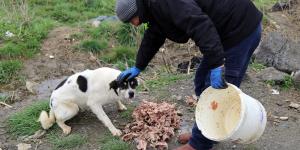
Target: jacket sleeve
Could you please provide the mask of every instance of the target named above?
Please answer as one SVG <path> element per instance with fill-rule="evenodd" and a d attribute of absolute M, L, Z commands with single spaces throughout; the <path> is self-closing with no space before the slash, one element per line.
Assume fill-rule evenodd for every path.
<path fill-rule="evenodd" d="M 164 35 L 162 35 L 157 26 L 153 25 L 149 25 L 151 26 L 145 31 L 144 36 L 141 43 L 140 47 L 137 54 L 136 61 L 136 67 L 142 70 L 144 70 L 157 52 L 158 52 L 159 48 L 162 46 L 166 39 Z"/>
<path fill-rule="evenodd" d="M 208 65 L 207 67 L 211 69 L 220 66 L 224 63 L 224 55 L 223 46 L 221 40 L 217 31 L 213 23 L 207 14 L 204 13 L 197 3 L 193 0 L 166 0 L 170 18 L 177 28 L 185 32 L 196 44 L 199 48 L 201 52 L 208 61 Z"/>

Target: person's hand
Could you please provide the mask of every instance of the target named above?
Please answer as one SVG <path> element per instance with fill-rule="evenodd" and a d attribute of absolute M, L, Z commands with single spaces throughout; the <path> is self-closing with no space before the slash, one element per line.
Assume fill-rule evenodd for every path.
<path fill-rule="evenodd" d="M 141 70 L 136 67 L 133 67 L 129 68 L 126 70 L 122 72 L 121 73 L 118 77 L 117 79 L 118 81 L 122 81 L 129 80 L 138 76 L 141 71 Z"/>
<path fill-rule="evenodd" d="M 220 66 L 220 67 L 215 68 L 211 70 L 210 77 L 210 82 L 212 87 L 216 89 L 224 89 L 228 87 L 228 86 L 225 81 L 224 76 L 224 67 Z"/>

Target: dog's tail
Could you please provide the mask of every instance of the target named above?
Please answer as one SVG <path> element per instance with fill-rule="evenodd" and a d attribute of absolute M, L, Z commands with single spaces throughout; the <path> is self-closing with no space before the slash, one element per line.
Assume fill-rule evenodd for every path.
<path fill-rule="evenodd" d="M 49 116 L 48 115 L 46 111 L 42 111 L 40 114 L 38 121 L 40 122 L 42 127 L 44 128 L 42 129 L 49 129 L 55 122 L 55 116 L 53 111 L 51 110 L 50 109 Z"/>

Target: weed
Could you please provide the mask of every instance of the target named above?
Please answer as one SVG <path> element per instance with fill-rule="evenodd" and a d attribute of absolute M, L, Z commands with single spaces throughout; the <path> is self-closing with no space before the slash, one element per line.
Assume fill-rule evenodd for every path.
<path fill-rule="evenodd" d="M 108 47 L 108 43 L 107 42 L 103 40 L 104 41 L 90 40 L 84 40 L 86 41 L 82 41 L 80 44 L 79 48 L 85 51 L 90 51 L 95 53 L 98 52 L 102 51 L 102 50 L 107 48 Z"/>
<path fill-rule="evenodd" d="M 24 55 L 24 52 L 21 46 L 21 45 L 16 44 L 11 42 L 8 43 L 7 43 L 2 47 L 0 49 L 0 58 L 18 58 L 16 57 L 20 56 Z"/>
<path fill-rule="evenodd" d="M 0 57 L 9 59 L 13 58 L 28 57 L 32 57 L 39 49 L 41 40 L 45 38 L 47 35 L 48 31 L 52 28 L 54 24 L 53 21 L 45 19 L 39 20 L 41 19 L 37 19 L 35 20 L 19 26 L 19 29 L 15 29 L 15 27 L 10 28 L 9 26 L 13 24 L 7 23 L 0 24 L 0 25 L 7 29 L 6 31 L 2 30 L 1 32 L 11 31 L 16 34 L 14 37 L 10 38 L 5 38 L 6 42 L 0 49 Z"/>
<path fill-rule="evenodd" d="M 273 80 L 269 80 L 265 81 L 265 83 L 271 86 L 275 86 L 276 84 L 277 83 Z"/>
<path fill-rule="evenodd" d="M 104 60 L 106 62 L 113 63 L 117 63 L 118 61 L 125 62 L 129 60 L 131 60 L 135 59 L 136 52 L 134 48 L 128 47 L 118 47 L 114 48 L 108 51 L 102 56 L 101 57 L 100 59 Z"/>
<path fill-rule="evenodd" d="M 245 150 L 258 150 L 258 149 L 255 145 L 249 144 L 251 145 L 247 145 L 245 148 Z"/>
<path fill-rule="evenodd" d="M 129 120 L 132 119 L 132 112 L 134 111 L 134 107 L 132 106 L 127 106 L 126 105 L 127 109 L 126 111 L 122 111 L 120 114 L 120 115 L 124 120 L 124 118 Z"/>
<path fill-rule="evenodd" d="M 145 81 L 146 86 L 151 89 L 161 89 L 159 88 L 164 87 L 176 82 L 176 81 L 185 79 L 190 78 L 190 75 L 186 75 L 178 74 L 180 75 L 175 74 L 161 73 L 158 77 L 158 78 L 153 80 L 149 80 Z"/>
<path fill-rule="evenodd" d="M 281 88 L 285 90 L 287 90 L 291 88 L 292 86 L 293 88 L 294 83 L 293 78 L 290 76 L 285 76 L 285 77 L 281 85 Z"/>
<path fill-rule="evenodd" d="M 49 101 L 37 101 L 30 106 L 21 111 L 16 113 L 9 117 L 8 122 L 9 129 L 9 133 L 13 135 L 14 137 L 27 135 L 31 135 L 41 128 L 40 124 L 41 123 L 37 122 L 40 112 L 43 110 L 49 111 Z"/>
<path fill-rule="evenodd" d="M 133 26 L 129 24 L 121 24 L 121 25 L 117 33 L 116 37 L 119 43 L 122 45 L 135 46 L 137 44 L 136 37 L 137 32 Z"/>
<path fill-rule="evenodd" d="M 253 1 L 257 8 L 259 9 L 264 13 L 274 4 L 278 1 L 276 0 L 255 0 Z"/>
<path fill-rule="evenodd" d="M 71 35 L 70 34 L 70 39 L 73 39 L 80 40 L 84 38 L 84 34 L 81 32 L 77 33 L 75 33 Z"/>
<path fill-rule="evenodd" d="M 134 149 L 132 144 L 128 143 L 127 143 L 123 141 L 118 137 L 115 137 L 113 136 L 109 133 L 105 133 L 104 137 L 102 137 L 99 139 L 99 143 L 101 143 L 100 148 L 102 150 L 130 150 Z"/>
<path fill-rule="evenodd" d="M 80 134 L 71 134 L 67 136 L 59 136 L 57 133 L 57 131 L 52 131 L 47 137 L 50 143 L 54 145 L 54 149 L 70 149 L 77 148 L 86 143 L 87 141 L 87 137 Z"/>
<path fill-rule="evenodd" d="M 120 22 L 116 22 L 104 21 L 106 22 L 102 22 L 99 27 L 95 28 L 87 28 L 86 30 L 87 34 L 91 35 L 94 38 L 104 38 L 102 37 L 109 38 L 114 38 L 117 32 L 117 31 L 120 27 L 121 23 Z"/>
<path fill-rule="evenodd" d="M 267 25 L 269 23 L 268 19 L 267 10 L 271 8 L 271 6 L 277 2 L 277 0 L 253 0 L 254 3 L 259 10 L 264 14 L 263 17 L 262 23 L 263 25 Z"/>
<path fill-rule="evenodd" d="M 45 17 L 49 18 L 49 17 L 60 22 L 67 23 L 73 23 L 87 20 L 100 14 L 103 15 L 113 15 L 114 13 L 114 6 L 115 2 L 114 0 L 108 1 L 110 0 L 84 0 L 86 1 L 78 0 L 69 1 L 63 0 L 65 1 L 59 0 L 55 0 L 44 2 L 40 0 L 31 0 L 30 5 L 34 8 L 34 12 L 39 16 Z"/>
<path fill-rule="evenodd" d="M 94 38 L 100 38 L 104 37 L 117 40 L 118 44 L 121 45 L 126 46 L 133 47 L 137 46 L 141 39 L 143 33 L 146 28 L 146 25 L 143 25 L 139 27 L 133 27 L 133 26 L 129 24 L 124 24 L 119 22 L 115 22 L 107 21 L 102 23 L 101 23 L 99 27 L 95 28 L 89 28 L 87 29 L 87 33 L 91 35 Z"/>
<path fill-rule="evenodd" d="M 265 65 L 259 63 L 255 61 L 254 61 L 250 63 L 250 67 L 257 72 L 258 72 L 266 68 L 266 66 L 263 66 Z"/>
<path fill-rule="evenodd" d="M 11 80 L 15 79 L 19 70 L 21 69 L 22 65 L 22 63 L 20 61 L 16 60 L 10 60 L 6 61 L 0 61 L 0 84 L 6 84 L 10 82 L 11 82 Z"/>
<path fill-rule="evenodd" d="M 0 102 L 5 102 L 5 104 L 8 99 L 8 97 L 6 96 L 1 96 L 0 94 Z"/>

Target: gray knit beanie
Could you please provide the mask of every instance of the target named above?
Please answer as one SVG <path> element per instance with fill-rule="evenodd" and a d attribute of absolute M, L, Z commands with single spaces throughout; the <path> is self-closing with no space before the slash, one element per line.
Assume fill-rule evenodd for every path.
<path fill-rule="evenodd" d="M 122 22 L 129 22 L 131 18 L 132 19 L 137 13 L 137 7 L 136 0 L 116 0 L 116 5 L 115 10 L 118 17 Z"/>

